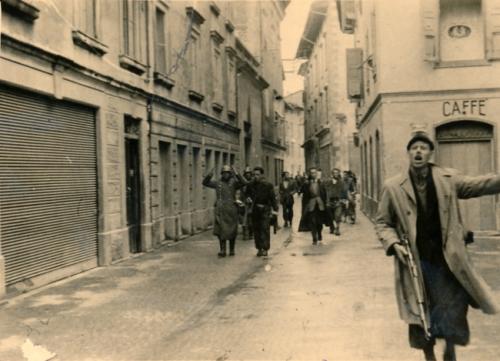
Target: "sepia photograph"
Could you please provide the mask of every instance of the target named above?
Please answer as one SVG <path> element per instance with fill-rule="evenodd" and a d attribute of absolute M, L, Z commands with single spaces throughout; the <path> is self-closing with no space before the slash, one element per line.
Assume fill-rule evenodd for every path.
<path fill-rule="evenodd" d="M 0 0 L 0 361 L 500 361 L 500 0 Z"/>

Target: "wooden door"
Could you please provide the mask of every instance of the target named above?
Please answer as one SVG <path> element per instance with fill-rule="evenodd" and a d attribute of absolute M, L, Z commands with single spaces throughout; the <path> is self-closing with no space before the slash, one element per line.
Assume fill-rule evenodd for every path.
<path fill-rule="evenodd" d="M 461 128 L 456 126 L 454 131 L 447 134 L 453 134 L 455 139 L 451 140 L 445 136 L 446 130 L 440 134 L 438 129 L 438 136 L 437 163 L 442 166 L 454 168 L 460 170 L 464 175 L 476 176 L 493 172 L 492 145 L 491 133 L 489 126 L 480 123 L 475 125 L 475 131 L 471 124 L 466 125 Z M 482 197 L 465 200 L 460 200 L 460 204 L 464 221 L 467 227 L 473 230 L 492 230 L 496 229 L 495 212 L 495 196 L 486 196 Z M 468 128 L 468 132 L 463 130 Z"/>
<path fill-rule="evenodd" d="M 141 198 L 140 193 L 140 180 L 139 157 L 139 147 L 138 140 L 125 138 L 126 171 L 126 184 L 127 190 L 126 194 L 127 214 L 127 225 L 129 229 L 129 245 L 131 253 L 137 253 L 141 251 L 140 246 L 141 242 L 140 235 L 140 213 L 141 215 L 140 202 Z"/>

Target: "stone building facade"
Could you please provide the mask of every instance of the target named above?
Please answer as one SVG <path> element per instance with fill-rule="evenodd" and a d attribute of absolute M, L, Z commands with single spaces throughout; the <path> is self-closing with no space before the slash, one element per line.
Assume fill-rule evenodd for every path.
<path fill-rule="evenodd" d="M 355 48 L 349 50 L 349 95 L 357 104 L 359 134 L 362 162 L 362 208 L 371 217 L 375 216 L 384 180 L 407 169 L 406 144 L 412 132 L 421 129 L 426 130 L 436 142 L 435 161 L 441 165 L 454 168 L 471 175 L 498 172 L 499 105 L 500 51 L 498 36 L 500 0 L 476 0 L 456 2 L 447 0 L 428 0 L 404 2 L 373 1 L 338 1 L 342 30 L 355 35 Z M 464 201 L 464 220 L 473 231 L 496 231 L 500 223 L 498 201 L 494 196 Z"/>
<path fill-rule="evenodd" d="M 244 122 L 238 104 L 238 67 L 241 57 L 237 44 L 234 14 L 239 12 L 235 4 L 219 1 L 132 1 L 2 0 L 0 70 L 0 170 L 2 181 L 0 185 L 0 296 L 7 290 L 14 292 L 37 286 L 101 265 L 108 265 L 133 253 L 148 251 L 168 240 L 175 240 L 211 228 L 214 194 L 201 186 L 202 174 L 214 167 L 218 173 L 224 163 L 244 166 L 239 153 Z M 258 88 L 269 83 L 260 77 Z M 257 120 L 261 115 L 257 112 L 251 116 Z"/>
<path fill-rule="evenodd" d="M 332 168 L 339 168 L 345 170 L 350 169 L 348 140 L 355 129 L 355 121 L 354 106 L 345 95 L 346 73 L 345 49 L 352 46 L 353 39 L 352 35 L 341 33 L 337 10 L 334 3 L 322 0 L 316 0 L 312 2 L 307 21 L 295 57 L 308 60 L 300 66 L 299 73 L 304 76 L 305 148 L 307 167 L 313 166 L 320 167 L 323 175 L 329 175 Z"/>
<path fill-rule="evenodd" d="M 278 184 L 283 167 L 283 161 L 286 149 L 285 144 L 285 125 L 283 91 L 283 84 L 284 74 L 281 59 L 281 48 L 280 29 L 279 25 L 283 18 L 289 2 L 288 0 L 254 1 L 237 1 L 229 2 L 239 10 L 233 12 L 237 35 L 260 65 L 262 77 L 270 84 L 263 92 L 260 150 L 260 164 L 264 167 L 267 179 L 274 184 Z"/>
<path fill-rule="evenodd" d="M 286 129 L 285 133 L 287 150 L 286 151 L 284 162 L 284 170 L 289 172 L 293 176 L 306 172 L 304 150 L 302 146 L 304 142 L 304 126 L 303 91 L 298 91 L 285 96 L 285 119 Z"/>

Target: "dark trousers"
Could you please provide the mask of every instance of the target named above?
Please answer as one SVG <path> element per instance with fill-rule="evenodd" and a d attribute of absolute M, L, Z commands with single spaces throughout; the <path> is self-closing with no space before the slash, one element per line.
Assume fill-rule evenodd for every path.
<path fill-rule="evenodd" d="M 310 227 L 313 240 L 313 242 L 317 242 L 317 241 L 322 239 L 321 230 L 322 232 L 323 220 L 323 212 L 319 210 L 318 206 L 316 205 L 314 210 L 310 212 L 307 214 L 309 227 Z"/>
<path fill-rule="evenodd" d="M 331 199 L 329 204 L 328 211 L 328 215 L 330 223 L 330 225 L 329 223 L 331 229 L 339 228 L 340 227 L 340 223 L 342 218 L 343 208 L 341 201 L 338 199 Z"/>
<path fill-rule="evenodd" d="M 266 250 L 266 251 L 270 249 L 270 223 L 271 213 L 270 209 L 255 209 L 252 213 L 252 225 L 255 243 L 256 250 Z"/>
<path fill-rule="evenodd" d="M 293 212 L 293 204 L 283 204 L 283 216 L 284 222 L 288 222 L 290 223 L 292 222 L 294 213 Z"/>

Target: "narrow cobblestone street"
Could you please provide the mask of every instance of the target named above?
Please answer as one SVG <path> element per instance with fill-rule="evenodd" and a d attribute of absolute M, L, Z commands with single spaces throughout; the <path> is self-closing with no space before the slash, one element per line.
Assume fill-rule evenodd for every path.
<path fill-rule="evenodd" d="M 28 360 L 27 340 L 56 355 L 54 360 L 192 360 L 199 359 L 222 360 L 236 359 L 269 360 L 421 360 L 420 353 L 407 347 L 407 328 L 398 318 L 393 287 L 392 261 L 385 256 L 375 237 L 372 224 L 362 216 L 357 225 L 344 225 L 340 238 L 326 233 L 322 245 L 312 246 L 308 234 L 283 229 L 273 238 L 270 258 L 264 259 L 256 258 L 252 241 L 238 241 L 236 258 L 216 259 L 216 242 L 212 235 L 205 233 L 171 246 L 117 264 L 111 267 L 98 269 L 20 297 L 12 299 L 0 309 L 0 360 Z M 460 360 L 496 360 L 500 350 L 497 340 L 500 333 L 499 317 L 486 316 L 473 309 L 470 319 L 472 335 L 471 346 L 458 349 Z M 498 241 L 479 240 L 473 247 L 475 260 L 498 295 L 500 290 Z"/>

